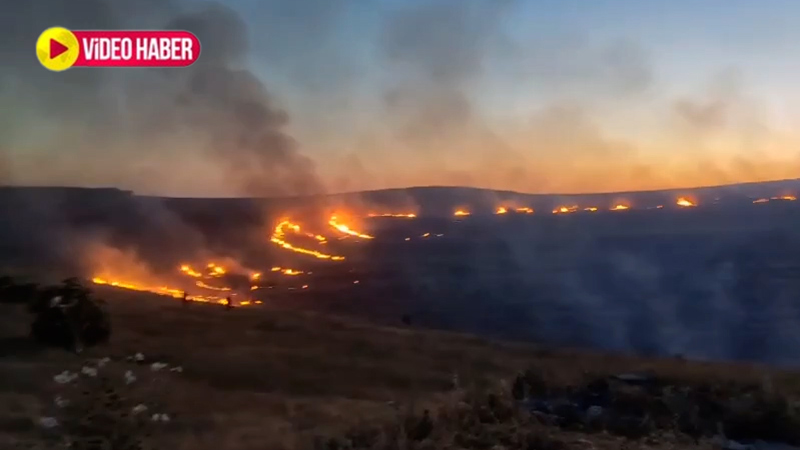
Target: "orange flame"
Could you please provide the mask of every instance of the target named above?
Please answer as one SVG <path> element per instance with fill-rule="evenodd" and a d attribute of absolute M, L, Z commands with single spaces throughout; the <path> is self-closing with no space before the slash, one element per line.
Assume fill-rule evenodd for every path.
<path fill-rule="evenodd" d="M 463 210 L 459 209 L 454 212 L 454 216 L 462 217 L 465 216 L 469 216 L 471 213 L 465 210 Z"/>
<path fill-rule="evenodd" d="M 553 214 L 562 214 L 573 213 L 577 211 L 578 207 L 577 205 L 573 206 L 561 206 L 553 210 Z"/>
<path fill-rule="evenodd" d="M 416 214 L 410 213 L 369 213 L 368 216 L 369 217 L 373 218 L 378 217 L 401 218 L 416 218 L 417 216 Z"/>
<path fill-rule="evenodd" d="M 319 259 L 327 259 L 335 261 L 340 261 L 346 259 L 342 256 L 336 256 L 308 249 L 297 247 L 284 240 L 286 229 L 291 229 L 297 233 L 299 233 L 300 228 L 299 226 L 288 221 L 281 221 L 275 228 L 270 240 L 277 245 L 285 249 L 301 254 L 313 256 Z"/>
<path fill-rule="evenodd" d="M 219 291 L 230 291 L 231 289 L 232 288 L 226 287 L 220 287 L 212 286 L 202 282 L 203 281 L 198 281 L 194 284 L 199 287 L 210 290 Z"/>
<path fill-rule="evenodd" d="M 496 214 L 506 214 L 508 211 L 508 209 L 504 207 L 498 207 L 495 213 Z"/>
<path fill-rule="evenodd" d="M 584 208 L 584 211 L 590 212 L 594 212 L 598 211 L 598 208 L 596 207 L 588 207 Z"/>
<path fill-rule="evenodd" d="M 677 199 L 676 203 L 678 206 L 685 207 L 693 207 L 697 206 L 695 203 L 683 197 L 681 197 Z"/>
<path fill-rule="evenodd" d="M 630 209 L 628 208 L 630 207 L 623 204 L 618 204 L 616 205 L 609 210 L 614 211 L 618 211 Z"/>
<path fill-rule="evenodd" d="M 526 207 L 520 207 L 515 210 L 517 213 L 532 214 L 534 213 L 534 210 L 532 208 Z"/>
<path fill-rule="evenodd" d="M 185 264 L 180 266 L 180 271 L 189 276 L 193 277 L 198 278 L 202 277 L 202 274 L 194 270 L 188 265 L 185 265 Z"/>
<path fill-rule="evenodd" d="M 770 202 L 769 201 L 771 200 L 767 198 L 761 198 L 757 200 L 755 200 L 751 203 L 757 204 Z"/>
<path fill-rule="evenodd" d="M 155 294 L 168 296 L 179 299 L 183 298 L 184 290 L 173 288 L 165 286 L 157 287 L 144 286 L 135 283 L 112 280 L 99 277 L 94 277 L 91 281 L 95 284 L 108 286 L 116 288 L 142 292 L 147 292 Z M 206 303 L 213 302 L 224 304 L 225 300 L 215 296 L 207 296 L 194 295 L 187 296 L 187 300 Z"/>
<path fill-rule="evenodd" d="M 332 216 L 328 223 L 331 226 L 341 232 L 348 235 L 366 239 L 373 239 L 373 236 L 357 232 L 346 225 L 338 222 L 337 216 Z"/>

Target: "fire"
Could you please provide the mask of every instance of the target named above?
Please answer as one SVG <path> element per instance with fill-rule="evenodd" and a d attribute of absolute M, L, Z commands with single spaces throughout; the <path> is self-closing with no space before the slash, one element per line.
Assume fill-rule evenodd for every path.
<path fill-rule="evenodd" d="M 532 208 L 526 207 L 520 207 L 515 210 L 517 213 L 532 214 L 534 213 L 534 210 Z"/>
<path fill-rule="evenodd" d="M 144 286 L 135 283 L 118 281 L 99 277 L 92 278 L 92 283 L 99 285 L 104 285 L 117 288 L 141 292 L 146 292 L 173 297 L 179 299 L 183 297 L 184 291 L 182 290 L 165 286 L 157 287 Z M 207 296 L 194 295 L 186 297 L 188 300 L 198 302 L 213 302 L 224 303 L 225 300 L 214 296 Z"/>
<path fill-rule="evenodd" d="M 198 281 L 195 283 L 198 287 L 210 290 L 226 292 L 231 290 L 231 288 L 227 287 L 220 287 L 212 286 L 202 282 L 203 281 Z"/>
<path fill-rule="evenodd" d="M 189 276 L 193 277 L 198 278 L 202 277 L 202 274 L 194 270 L 188 265 L 181 265 L 180 267 L 180 271 Z"/>
<path fill-rule="evenodd" d="M 553 210 L 553 214 L 562 214 L 573 213 L 577 211 L 578 207 L 577 205 L 573 206 L 561 206 Z"/>
<path fill-rule="evenodd" d="M 416 218 L 417 216 L 416 214 L 410 213 L 369 213 L 367 217 L 373 218 L 377 217 L 400 218 Z"/>
<path fill-rule="evenodd" d="M 676 202 L 677 205 L 683 207 L 693 207 L 697 206 L 696 204 L 689 200 L 683 197 L 680 197 Z"/>
<path fill-rule="evenodd" d="M 261 277 L 261 273 L 257 273 L 259 272 L 251 274 L 251 280 L 259 280 Z"/>
<path fill-rule="evenodd" d="M 291 229 L 296 233 L 300 233 L 300 226 L 287 221 L 281 221 L 275 228 L 270 240 L 277 245 L 285 249 L 298 253 L 313 256 L 319 259 L 327 259 L 335 261 L 340 261 L 346 259 L 342 256 L 336 256 L 313 250 L 297 247 L 287 242 L 284 238 L 286 233 L 286 229 Z M 319 236 L 313 234 L 310 236 Z"/>
<path fill-rule="evenodd" d="M 210 270 L 209 275 L 212 276 L 218 277 L 226 274 L 226 270 L 223 267 L 219 266 L 212 262 L 207 264 L 207 268 Z"/>
<path fill-rule="evenodd" d="M 351 228 L 344 224 L 339 223 L 336 216 L 332 216 L 328 223 L 334 228 L 343 233 L 348 235 L 366 239 L 373 239 L 373 236 L 361 233 L 351 229 Z"/>
<path fill-rule="evenodd" d="M 471 213 L 465 210 L 463 210 L 459 209 L 454 212 L 454 216 L 462 217 L 465 216 L 469 216 Z"/>
<path fill-rule="evenodd" d="M 609 210 L 614 211 L 626 210 L 630 207 L 623 204 L 618 204 L 616 205 Z"/>
<path fill-rule="evenodd" d="M 754 201 L 751 203 L 757 204 L 762 203 L 766 203 L 770 201 L 770 199 L 766 198 L 761 198 L 759 199 Z"/>
<path fill-rule="evenodd" d="M 594 212 L 598 211 L 598 208 L 596 207 L 588 207 L 584 208 L 584 211 L 590 212 Z"/>
<path fill-rule="evenodd" d="M 496 214 L 506 214 L 508 211 L 508 209 L 504 207 L 498 207 L 495 213 Z"/>
<path fill-rule="evenodd" d="M 777 200 L 790 201 L 796 201 L 797 199 L 795 196 L 791 195 L 786 195 L 778 197 L 777 196 Z"/>
<path fill-rule="evenodd" d="M 291 275 L 291 276 L 303 274 L 304 273 L 303 271 L 287 268 L 277 267 L 273 267 L 272 270 L 274 272 L 279 272 L 286 275 Z"/>

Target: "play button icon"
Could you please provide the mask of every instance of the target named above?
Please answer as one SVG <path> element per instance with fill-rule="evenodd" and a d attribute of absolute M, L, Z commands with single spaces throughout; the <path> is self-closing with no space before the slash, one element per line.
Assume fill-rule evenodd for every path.
<path fill-rule="evenodd" d="M 81 55 L 80 43 L 74 33 L 67 29 L 60 27 L 52 27 L 45 30 L 39 37 L 36 42 L 36 56 L 43 67 L 51 71 L 60 72 L 68 69 L 74 65 Z"/>
<path fill-rule="evenodd" d="M 50 49 L 49 54 L 50 59 L 56 58 L 64 53 L 69 50 L 69 48 L 56 40 L 51 38 L 49 44 Z"/>

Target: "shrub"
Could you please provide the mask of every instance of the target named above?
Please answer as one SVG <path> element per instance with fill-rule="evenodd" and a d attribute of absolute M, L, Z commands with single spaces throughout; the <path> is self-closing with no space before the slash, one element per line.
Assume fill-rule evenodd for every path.
<path fill-rule="evenodd" d="M 35 316 L 31 327 L 32 336 L 40 343 L 80 351 L 83 346 L 92 346 L 106 342 L 110 339 L 111 329 L 110 318 L 102 305 L 106 304 L 102 300 L 93 298 L 90 290 L 82 285 L 77 279 L 71 278 L 63 281 L 60 285 L 50 286 L 43 289 L 33 299 L 30 304 L 30 311 Z"/>

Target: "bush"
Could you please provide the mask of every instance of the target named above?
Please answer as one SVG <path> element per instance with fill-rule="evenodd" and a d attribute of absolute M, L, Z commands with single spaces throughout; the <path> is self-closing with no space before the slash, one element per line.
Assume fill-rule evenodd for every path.
<path fill-rule="evenodd" d="M 50 286 L 43 289 L 34 297 L 29 306 L 34 318 L 31 328 L 32 335 L 39 343 L 80 351 L 83 346 L 92 346 L 106 342 L 110 339 L 111 329 L 109 316 L 103 307 L 104 301 L 93 298 L 90 290 L 82 285 L 77 279 L 72 278 L 63 281 L 60 285 Z"/>
<path fill-rule="evenodd" d="M 9 304 L 28 304 L 38 291 L 38 285 L 35 283 L 21 283 L 9 276 L 0 276 L 0 303 Z"/>

